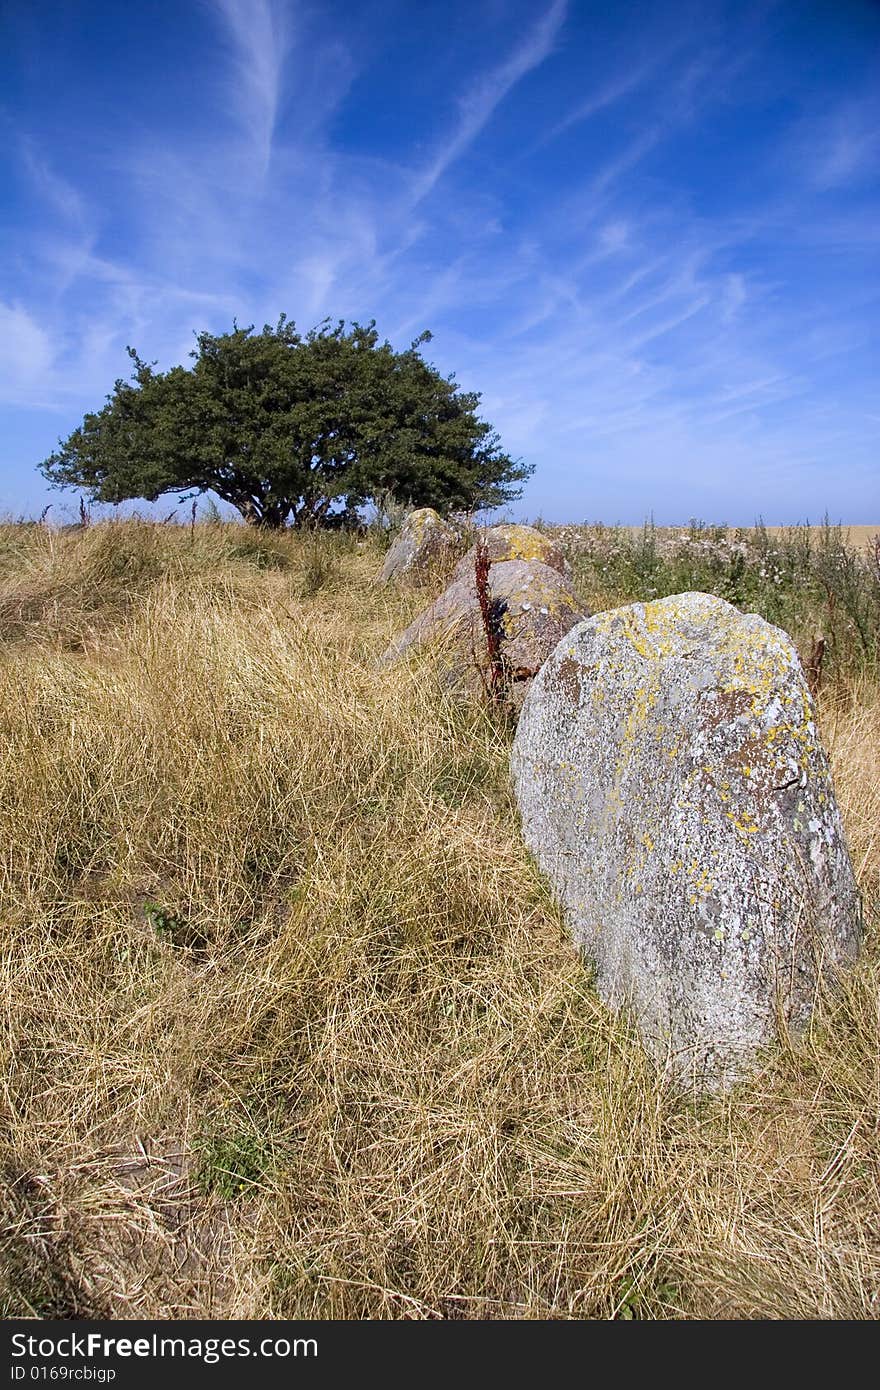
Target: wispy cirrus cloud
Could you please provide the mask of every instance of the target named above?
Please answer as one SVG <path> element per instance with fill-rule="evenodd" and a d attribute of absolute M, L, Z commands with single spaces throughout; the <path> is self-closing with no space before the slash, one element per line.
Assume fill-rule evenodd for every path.
<path fill-rule="evenodd" d="M 877 248 L 876 200 L 870 200 L 871 99 L 842 93 L 834 104 L 796 96 L 803 114 L 794 123 L 761 104 L 789 81 L 789 57 L 768 68 L 768 36 L 715 10 L 711 28 L 683 24 L 651 52 L 619 22 L 589 51 L 590 69 L 604 77 L 560 122 L 557 80 L 565 71 L 572 91 L 582 55 L 572 49 L 573 13 L 559 0 L 539 12 L 518 0 L 486 7 L 482 63 L 436 62 L 429 43 L 418 45 L 419 7 L 370 8 L 388 24 L 367 55 L 345 23 L 350 8 L 306 9 L 290 0 L 203 0 L 203 42 L 191 76 L 205 119 L 195 129 L 165 113 L 175 137 L 158 140 L 150 124 L 116 139 L 102 128 L 102 164 L 64 160 L 34 115 L 15 156 L 24 189 L 12 276 L 0 292 L 3 398 L 20 410 L 54 411 L 46 453 L 60 424 L 74 425 L 126 369 L 126 342 L 165 366 L 185 359 L 195 329 L 274 320 L 283 309 L 307 327 L 325 317 L 374 318 L 399 346 L 430 327 L 434 362 L 478 391 L 508 450 L 539 465 L 522 509 L 554 516 L 593 515 L 636 520 L 649 509 L 745 520 L 789 505 L 800 477 L 799 512 L 817 513 L 823 474 L 844 452 L 851 505 L 865 505 L 875 430 L 867 365 L 877 335 L 867 303 L 866 269 Z M 377 64 L 406 24 L 425 96 L 419 134 L 374 110 Z M 523 106 L 505 99 L 528 77 L 536 142 L 517 156 L 507 133 Z M 857 201 L 831 201 L 833 188 L 860 190 Z"/>
<path fill-rule="evenodd" d="M 413 191 L 415 204 L 426 197 L 446 171 L 463 155 L 487 124 L 498 106 L 517 84 L 528 74 L 540 66 L 551 54 L 567 13 L 568 0 L 553 0 L 552 4 L 534 24 L 527 35 L 501 64 L 488 70 L 458 99 L 459 118 L 455 130 L 417 175 Z"/>
<path fill-rule="evenodd" d="M 54 169 L 38 150 L 34 141 L 25 135 L 20 138 L 18 146 L 20 157 L 35 191 L 63 224 L 84 229 L 87 223 L 85 203 L 81 194 L 72 184 Z"/>
<path fill-rule="evenodd" d="M 541 137 L 537 143 L 539 148 L 569 131 L 574 127 L 632 96 L 658 75 L 687 41 L 686 35 L 678 35 L 672 41 L 660 45 L 659 49 L 635 62 L 627 61 L 614 76 L 603 83 Z"/>
<path fill-rule="evenodd" d="M 268 169 L 284 86 L 284 70 L 293 40 L 293 13 L 290 7 L 276 0 L 209 0 L 225 27 L 232 46 L 235 78 L 232 88 L 234 111 L 247 135 L 252 156 L 262 174 Z"/>
<path fill-rule="evenodd" d="M 828 191 L 859 183 L 872 177 L 876 179 L 880 165 L 880 100 L 874 97 L 861 103 L 847 104 L 828 118 L 809 124 L 801 136 L 803 167 L 809 181 L 819 190 Z"/>
<path fill-rule="evenodd" d="M 40 406 L 46 387 L 46 381 L 52 370 L 54 351 L 51 336 L 20 303 L 0 303 L 0 402 L 17 405 L 24 401 Z"/>

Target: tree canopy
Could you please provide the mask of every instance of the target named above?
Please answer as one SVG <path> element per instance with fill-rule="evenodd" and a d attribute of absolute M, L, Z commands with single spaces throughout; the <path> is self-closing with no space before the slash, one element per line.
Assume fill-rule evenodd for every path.
<path fill-rule="evenodd" d="M 480 395 L 464 391 L 425 361 L 419 349 L 432 335 L 424 332 L 406 351 L 395 351 L 387 341 L 380 342 L 375 326 L 325 322 L 302 336 L 284 315 L 275 327 L 238 328 L 221 335 L 198 333 L 193 366 L 158 372 L 129 347 L 134 369 L 130 381 L 117 380 L 104 408 L 89 415 L 39 468 L 51 484 L 81 488 L 94 500 L 114 503 L 135 498 L 154 500 L 164 493 L 215 493 L 257 525 L 337 524 L 354 519 L 360 506 L 387 493 L 411 505 L 436 507 L 441 512 L 499 506 L 517 497 L 531 468 L 504 454 L 494 428 L 476 416 Z"/>

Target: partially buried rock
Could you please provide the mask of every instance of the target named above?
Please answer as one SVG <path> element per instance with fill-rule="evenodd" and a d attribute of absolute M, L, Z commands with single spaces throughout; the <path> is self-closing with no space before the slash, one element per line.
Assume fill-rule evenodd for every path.
<path fill-rule="evenodd" d="M 855 959 L 861 928 L 859 897 L 826 757 L 817 732 L 813 705 L 794 647 L 784 632 L 709 595 L 692 593 L 601 613 L 568 634 L 538 675 L 524 704 L 513 749 L 512 770 L 525 839 L 561 901 L 575 940 L 595 963 L 598 989 L 610 1005 L 631 1007 L 650 1053 L 680 1076 L 716 1089 L 745 1075 L 760 1049 L 775 1038 L 778 1018 L 797 1031 L 809 1018 L 819 980 Z"/>
<path fill-rule="evenodd" d="M 397 537 L 387 553 L 379 578 L 380 583 L 403 580 L 416 584 L 426 582 L 445 569 L 447 575 L 457 555 L 460 555 L 465 543 L 462 531 L 446 521 L 432 508 L 420 508 L 408 514 Z"/>
<path fill-rule="evenodd" d="M 539 563 L 557 571 L 567 578 L 570 573 L 569 565 L 561 548 L 544 533 L 530 526 L 518 524 L 501 524 L 487 529 L 481 533 L 481 542 L 485 547 L 491 564 L 515 560 Z M 455 579 L 465 577 L 474 570 L 477 547 L 473 547 L 456 565 L 453 575 Z"/>
<path fill-rule="evenodd" d="M 500 640 L 500 652 L 508 682 L 508 695 L 519 704 L 528 683 L 567 632 L 586 616 L 573 591 L 558 571 L 541 563 L 513 560 L 490 565 L 488 580 L 490 595 L 490 621 Z M 388 648 L 382 662 L 391 661 L 409 651 L 435 645 L 439 650 L 446 686 L 478 691 L 489 683 L 489 663 L 486 636 L 472 567 L 457 578 Z"/>

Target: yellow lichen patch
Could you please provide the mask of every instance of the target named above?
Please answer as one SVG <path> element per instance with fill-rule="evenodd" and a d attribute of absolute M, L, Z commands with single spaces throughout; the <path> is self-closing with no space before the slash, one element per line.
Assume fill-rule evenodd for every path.
<path fill-rule="evenodd" d="M 742 836 L 747 837 L 758 832 L 760 828 L 749 812 L 744 812 L 739 816 L 729 810 L 724 814 Z"/>
<path fill-rule="evenodd" d="M 623 733 L 620 743 L 614 781 L 614 790 L 619 795 L 622 780 L 629 765 L 631 752 L 636 736 L 645 726 L 650 709 L 656 704 L 657 691 L 649 685 L 637 687 L 625 720 Z"/>
<path fill-rule="evenodd" d="M 407 527 L 416 537 L 420 537 L 427 530 L 435 526 L 441 526 L 445 525 L 438 513 L 433 508 L 421 508 L 412 512 L 407 519 Z"/>
<path fill-rule="evenodd" d="M 642 656 L 654 659 L 688 651 L 698 639 L 687 637 L 686 632 L 702 621 L 711 630 L 714 647 L 729 657 L 731 673 L 729 680 L 721 689 L 726 693 L 745 691 L 754 698 L 756 705 L 770 697 L 789 669 L 785 650 L 768 645 L 766 630 L 745 624 L 739 611 L 720 600 L 707 595 L 701 595 L 703 612 L 694 611 L 694 595 L 683 595 L 631 606 L 617 612 L 629 641 Z"/>
<path fill-rule="evenodd" d="M 514 559 L 546 563 L 555 568 L 559 568 L 560 554 L 558 548 L 543 534 L 531 527 L 515 524 L 506 524 L 492 528 L 487 538 L 493 560 L 497 562 L 503 559 Z"/>

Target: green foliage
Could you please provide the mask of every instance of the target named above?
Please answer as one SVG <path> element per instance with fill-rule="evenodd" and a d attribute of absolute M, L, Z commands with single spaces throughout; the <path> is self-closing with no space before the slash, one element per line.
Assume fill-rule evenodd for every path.
<path fill-rule="evenodd" d="M 158 937 L 174 947 L 194 952 L 202 952 L 207 944 L 206 937 L 200 928 L 172 909 L 157 902 L 147 901 L 143 908 L 145 919 Z"/>
<path fill-rule="evenodd" d="M 209 1107 L 193 1145 L 196 1160 L 193 1175 L 197 1185 L 205 1192 L 229 1201 L 255 1195 L 259 1189 L 269 1186 L 281 1162 L 290 1161 L 291 1138 L 296 1132 L 297 1120 L 294 1107 L 277 1092 L 267 1093 L 266 1080 L 263 1076 L 254 1088 L 240 1096 L 230 1089 Z"/>
<path fill-rule="evenodd" d="M 870 556 L 848 545 L 843 529 L 826 520 L 821 527 L 795 526 L 773 535 L 760 523 L 754 528 L 734 531 L 693 521 L 688 528 L 658 528 L 650 521 L 639 532 L 601 526 L 563 528 L 560 534 L 572 564 L 576 586 L 590 608 L 601 608 L 693 591 L 713 593 L 746 611 L 756 612 L 806 645 L 821 632 L 828 643 L 826 667 L 840 672 L 875 671 L 880 660 L 880 569 Z"/>
<path fill-rule="evenodd" d="M 228 1201 L 246 1195 L 260 1185 L 273 1166 L 274 1158 L 271 1138 L 263 1133 L 246 1117 L 236 1116 L 227 1118 L 227 1123 L 201 1136 L 195 1145 L 198 1161 L 195 1173 L 196 1180 L 205 1192 L 216 1194 Z"/>
<path fill-rule="evenodd" d="M 642 1282 L 631 1276 L 622 1280 L 618 1293 L 618 1304 L 616 1315 L 617 1320 L 651 1320 L 664 1316 L 674 1316 L 680 1311 L 680 1289 L 675 1279 Z"/>
<path fill-rule="evenodd" d="M 517 496 L 530 469 L 505 455 L 491 426 L 477 417 L 478 394 L 465 392 L 426 363 L 418 348 L 431 337 L 424 333 L 403 353 L 380 341 L 374 326 L 323 323 L 302 337 L 283 314 L 275 328 L 237 328 L 223 335 L 198 334 L 194 367 L 158 372 L 129 347 L 134 369 L 131 381 L 118 380 L 103 409 L 90 414 L 40 467 L 54 485 L 82 487 L 93 500 L 115 503 L 134 498 L 153 500 L 166 493 L 213 493 L 236 507 L 247 520 L 269 528 L 293 524 L 345 525 L 355 522 L 362 504 L 391 495 L 414 506 L 432 506 L 441 511 L 503 505 Z"/>
<path fill-rule="evenodd" d="M 164 934 L 173 939 L 185 929 L 185 921 L 171 910 L 156 902 L 146 902 L 144 906 L 144 913 L 148 922 L 160 935 Z"/>

